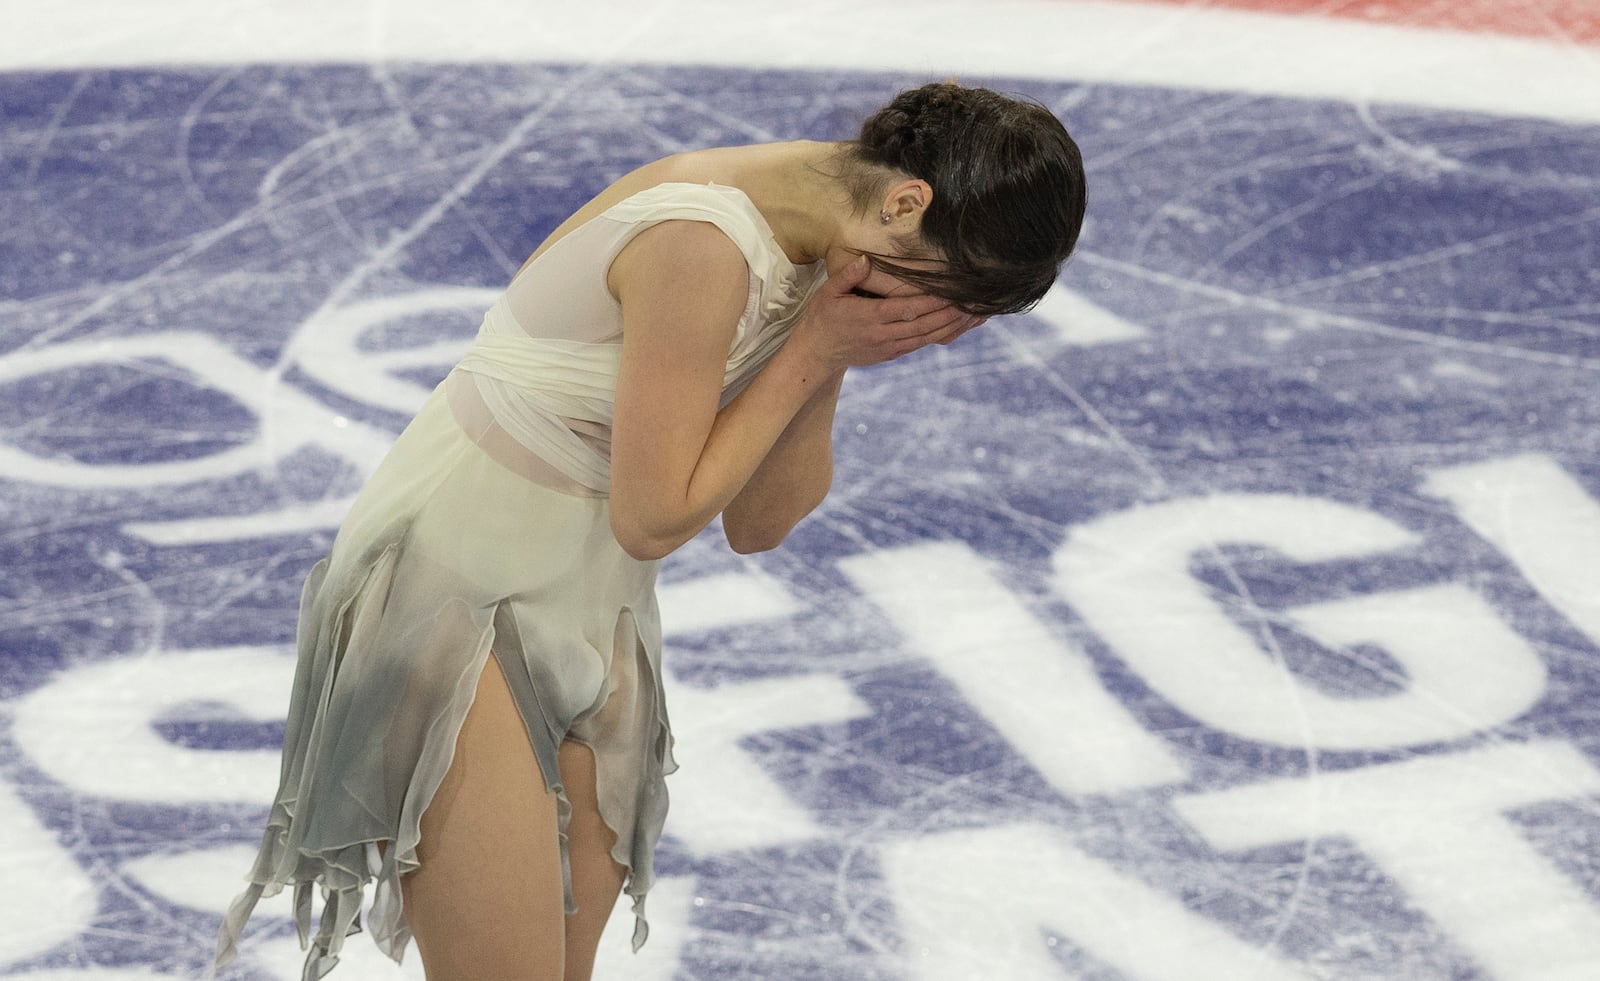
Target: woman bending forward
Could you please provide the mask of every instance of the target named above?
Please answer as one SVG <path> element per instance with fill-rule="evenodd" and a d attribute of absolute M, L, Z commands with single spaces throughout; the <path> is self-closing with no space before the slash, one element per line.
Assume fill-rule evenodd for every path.
<path fill-rule="evenodd" d="M 227 963 L 256 900 L 291 885 L 311 979 L 326 973 L 356 928 L 367 882 L 377 880 L 364 926 L 396 960 L 413 936 L 431 981 L 586 979 L 620 889 L 633 898 L 635 948 L 645 940 L 644 902 L 668 802 L 663 777 L 676 767 L 661 683 L 660 628 L 653 587 L 658 562 L 718 516 L 735 551 L 770 550 L 825 496 L 831 480 L 831 425 L 844 371 L 952 341 L 990 315 L 1026 309 L 1049 289 L 1077 238 L 1085 207 L 1082 159 L 1063 126 L 1044 108 L 984 90 L 943 83 L 901 93 L 847 143 L 798 142 L 696 151 L 659 160 L 623 177 L 554 230 L 490 309 L 469 353 L 437 388 L 360 493 L 330 552 L 307 577 L 298 624 L 299 658 L 285 736 L 282 780 L 248 887 L 223 922 L 217 963 Z M 309 933 L 312 884 L 326 899 L 316 934 Z"/>

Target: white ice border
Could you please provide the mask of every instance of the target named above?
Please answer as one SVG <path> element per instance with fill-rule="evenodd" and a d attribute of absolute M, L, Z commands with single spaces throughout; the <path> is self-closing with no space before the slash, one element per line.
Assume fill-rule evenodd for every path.
<path fill-rule="evenodd" d="M 1586 123 L 1600 122 L 1600 47 L 1460 32 L 1410 29 L 1346 20 L 1104 0 L 818 0 L 780 4 L 765 0 L 130 0 L 9 0 L 0 41 L 0 71 L 118 66 L 357 62 L 615 62 L 904 71 L 931 77 L 967 74 L 1074 80 L 1410 105 Z"/>

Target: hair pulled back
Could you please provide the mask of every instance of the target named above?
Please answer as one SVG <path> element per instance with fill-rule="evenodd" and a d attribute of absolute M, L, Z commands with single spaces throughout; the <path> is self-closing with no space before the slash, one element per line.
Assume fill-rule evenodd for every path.
<path fill-rule="evenodd" d="M 1061 122 L 1044 106 L 981 88 L 938 82 L 902 92 L 865 122 L 856 141 L 846 144 L 847 179 L 858 209 L 870 207 L 892 178 L 882 167 L 925 180 L 933 193 L 921 220 L 921 247 L 939 251 L 946 261 L 938 268 L 908 266 L 883 255 L 868 256 L 876 267 L 979 316 L 1012 313 L 1032 307 L 1047 292 L 1076 244 L 1085 213 L 1086 187 L 1081 152 Z"/>

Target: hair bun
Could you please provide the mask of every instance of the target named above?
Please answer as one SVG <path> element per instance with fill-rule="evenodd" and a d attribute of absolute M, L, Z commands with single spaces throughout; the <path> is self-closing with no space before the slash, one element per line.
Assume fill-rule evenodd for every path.
<path fill-rule="evenodd" d="M 864 122 L 857 140 L 848 144 L 843 178 L 859 215 L 877 210 L 884 193 L 905 175 L 926 182 L 931 190 L 914 240 L 894 243 L 898 255 L 933 254 L 943 258 L 936 268 L 926 268 L 874 253 L 874 267 L 932 294 L 944 297 L 971 314 L 989 315 L 1026 309 L 1046 293 L 1075 244 L 1082 225 L 1086 198 L 1082 155 L 1060 120 L 1040 103 L 945 81 L 902 92 Z"/>
<path fill-rule="evenodd" d="M 869 158 L 917 176 L 925 176 L 936 163 L 941 151 L 950 144 L 955 130 L 972 115 L 974 104 L 982 90 L 966 88 L 947 82 L 931 84 L 903 92 L 866 121 L 857 140 Z"/>

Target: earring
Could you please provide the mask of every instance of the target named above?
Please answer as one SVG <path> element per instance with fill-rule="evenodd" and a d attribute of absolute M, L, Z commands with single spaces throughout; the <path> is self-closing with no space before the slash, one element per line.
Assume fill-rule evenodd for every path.
<path fill-rule="evenodd" d="M 888 225 L 892 220 L 892 216 L 884 210 L 879 216 L 881 224 Z"/>

